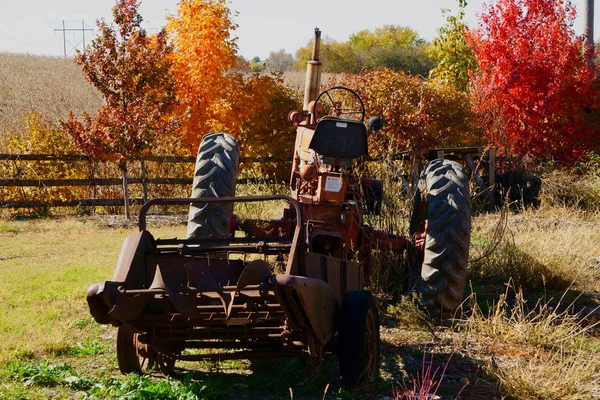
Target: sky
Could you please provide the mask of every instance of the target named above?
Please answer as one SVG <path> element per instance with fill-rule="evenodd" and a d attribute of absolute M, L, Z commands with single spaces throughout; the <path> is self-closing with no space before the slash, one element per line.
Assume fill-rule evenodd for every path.
<path fill-rule="evenodd" d="M 228 0 L 229 6 L 239 14 L 234 18 L 239 27 L 234 34 L 238 37 L 239 54 L 248 59 L 258 56 L 262 59 L 268 57 L 269 53 L 281 49 L 293 54 L 311 39 L 315 27 L 319 27 L 323 35 L 338 41 L 346 41 L 351 34 L 364 29 L 372 29 L 388 24 L 407 26 L 418 32 L 421 37 L 429 41 L 436 37 L 436 29 L 445 23 L 441 10 L 446 7 L 456 12 L 457 0 L 301 0 L 297 1 L 279 0 Z M 0 0 L 0 52 L 25 53 L 63 57 L 65 51 L 72 56 L 74 48 L 82 48 L 83 33 L 87 44 L 96 30 L 96 19 L 103 17 L 112 22 L 111 10 L 115 0 Z M 165 25 L 167 16 L 176 13 L 178 0 L 142 0 L 140 10 L 146 29 L 152 32 L 157 31 Z M 481 12 L 483 4 L 493 0 L 468 0 L 467 21 L 470 26 L 477 26 L 477 14 Z M 583 19 L 579 17 L 574 26 L 578 34 L 583 33 Z M 579 14 L 583 14 L 584 0 L 573 0 Z M 600 29 L 600 16 L 596 13 L 596 34 Z M 84 31 L 62 31 L 63 26 L 67 29 L 87 29 Z"/>

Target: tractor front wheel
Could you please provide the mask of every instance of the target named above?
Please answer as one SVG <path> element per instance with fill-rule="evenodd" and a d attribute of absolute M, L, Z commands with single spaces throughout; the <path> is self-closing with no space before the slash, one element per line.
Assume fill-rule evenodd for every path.
<path fill-rule="evenodd" d="M 379 375 L 380 356 L 379 352 L 380 340 L 378 311 L 372 294 L 366 290 L 347 291 L 343 298 L 339 322 L 339 332 L 338 353 L 340 373 L 343 387 L 353 388 L 375 381 Z"/>

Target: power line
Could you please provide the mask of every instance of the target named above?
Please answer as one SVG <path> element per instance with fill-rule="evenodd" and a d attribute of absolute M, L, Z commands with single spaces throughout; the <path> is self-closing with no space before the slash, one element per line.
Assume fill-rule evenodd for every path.
<path fill-rule="evenodd" d="M 81 22 L 81 26 L 74 28 L 71 27 L 67 28 L 66 20 L 64 20 L 58 27 L 54 29 L 54 32 L 62 32 L 63 40 L 63 46 L 64 56 L 65 60 L 74 50 L 77 50 L 79 45 L 82 45 L 82 52 L 85 48 L 86 43 L 85 40 L 85 32 L 89 31 L 93 32 L 93 29 L 86 24 L 82 19 Z M 68 32 L 74 32 L 72 33 L 80 32 L 82 39 L 74 43 L 68 40 L 66 33 Z M 67 53 L 67 43 L 71 47 Z"/>

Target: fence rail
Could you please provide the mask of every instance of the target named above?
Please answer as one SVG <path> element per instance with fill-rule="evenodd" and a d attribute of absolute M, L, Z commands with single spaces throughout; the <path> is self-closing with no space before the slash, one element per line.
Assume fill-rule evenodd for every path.
<path fill-rule="evenodd" d="M 87 155 L 71 154 L 63 154 L 59 155 L 49 154 L 6 154 L 0 153 L 0 161 L 74 161 L 92 161 L 91 157 Z M 195 157 L 187 156 L 144 156 L 139 160 L 154 162 L 181 163 L 193 163 L 197 160 Z M 274 157 L 241 157 L 240 162 L 272 162 L 276 163 L 283 162 L 288 162 L 289 160 L 282 159 Z"/>
<path fill-rule="evenodd" d="M 3 199 L 0 195 L 0 207 L 7 208 L 28 208 L 90 206 L 123 206 L 127 203 L 136 204 L 143 204 L 148 198 L 148 185 L 182 185 L 191 186 L 193 182 L 192 177 L 147 177 L 146 162 L 195 164 L 195 157 L 179 156 L 145 156 L 137 160 L 140 164 L 139 176 L 129 177 L 125 175 L 117 178 L 98 178 L 94 177 L 73 179 L 25 179 L 17 177 L 10 179 L 0 179 L 0 188 L 40 188 L 63 187 L 88 187 L 119 186 L 123 185 L 125 194 L 127 194 L 129 185 L 142 185 L 143 197 L 129 198 L 125 196 L 121 198 L 87 198 L 66 200 L 58 199 L 48 201 Z M 0 162 L 65 162 L 69 163 L 86 162 L 90 163 L 94 161 L 90 156 L 77 154 L 0 154 Z M 290 161 L 271 157 L 261 157 L 257 158 L 241 157 L 240 162 L 265 163 L 282 163 Z M 237 184 L 249 184 L 264 183 L 271 184 L 280 183 L 272 179 L 252 178 L 239 178 Z"/>

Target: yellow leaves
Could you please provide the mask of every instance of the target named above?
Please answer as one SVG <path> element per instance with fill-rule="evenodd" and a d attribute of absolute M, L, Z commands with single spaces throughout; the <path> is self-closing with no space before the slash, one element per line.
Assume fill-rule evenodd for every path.
<path fill-rule="evenodd" d="M 24 115 L 22 133 L 7 131 L 0 138 L 0 148 L 5 152 L 12 154 L 33 154 L 56 155 L 73 154 L 74 150 L 68 136 L 54 124 L 49 121 L 41 114 L 34 112 Z M 0 164 L 0 179 L 41 179 L 45 178 L 60 179 L 81 178 L 85 177 L 85 167 L 79 163 L 60 161 L 36 161 L 21 160 L 12 162 L 4 162 Z M 4 200 L 41 200 L 78 198 L 76 196 L 84 197 L 82 188 L 60 187 L 50 187 L 46 188 L 36 187 L 5 187 L 0 189 L 0 197 Z"/>
<path fill-rule="evenodd" d="M 70 154 L 74 152 L 72 144 L 67 135 L 61 130 L 49 121 L 40 113 L 33 112 L 23 116 L 23 134 L 7 131 L 0 139 L 0 145 L 6 152 L 16 154 Z"/>

